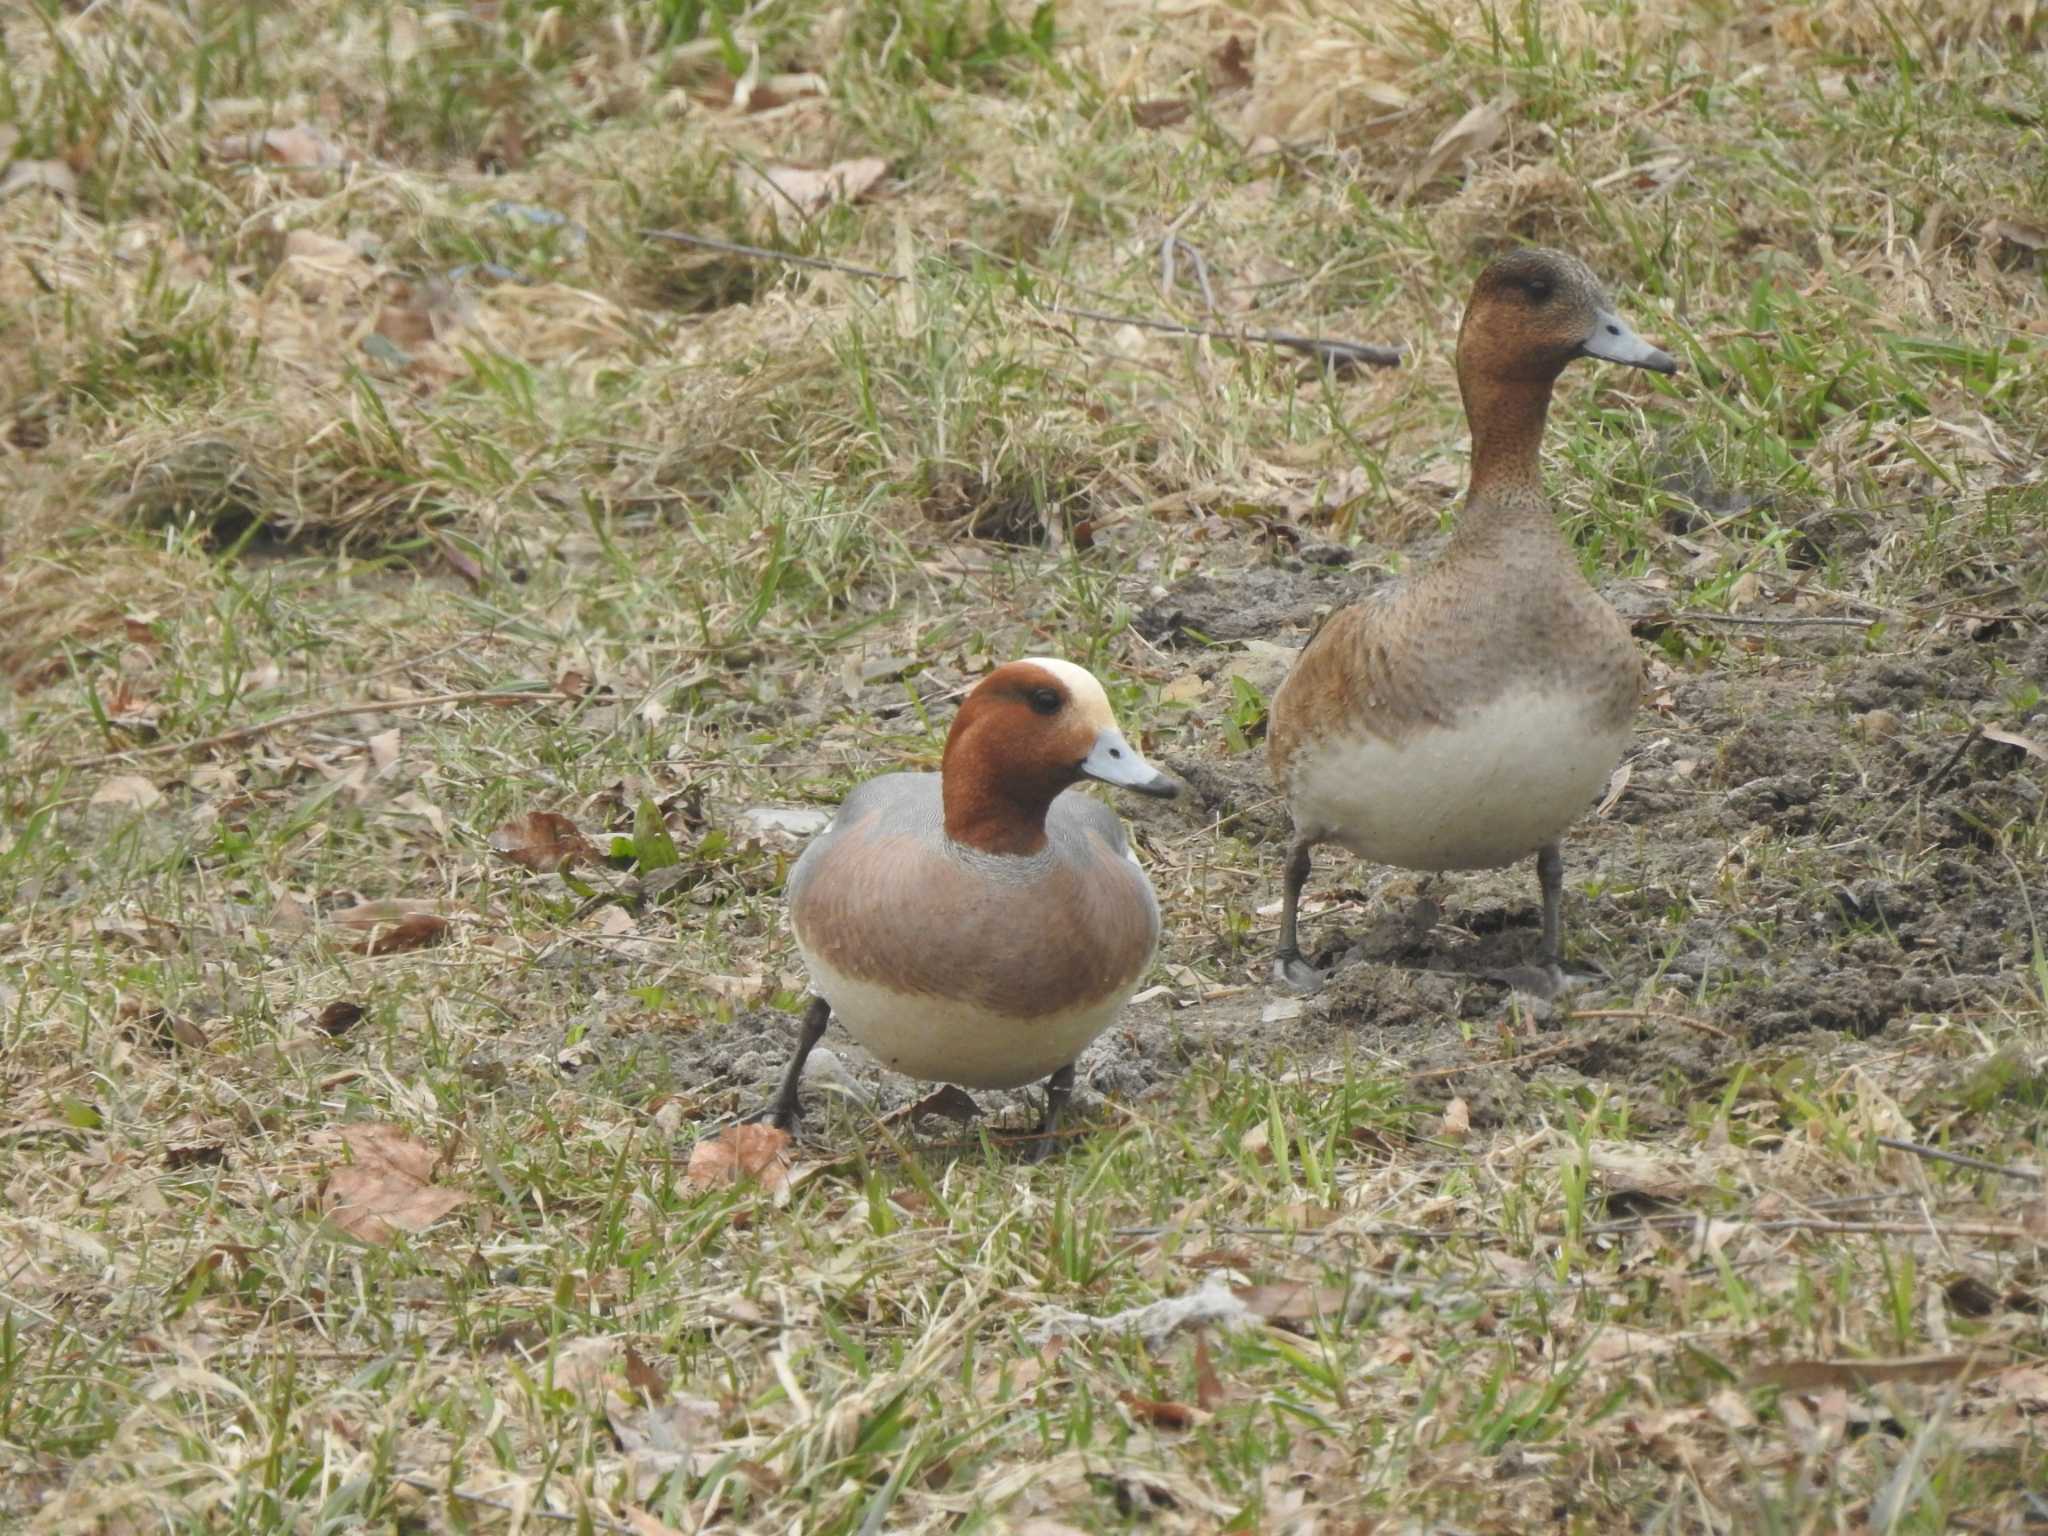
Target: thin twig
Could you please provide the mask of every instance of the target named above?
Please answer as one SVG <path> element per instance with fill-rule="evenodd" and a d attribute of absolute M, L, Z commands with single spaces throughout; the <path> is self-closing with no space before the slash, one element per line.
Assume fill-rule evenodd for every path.
<path fill-rule="evenodd" d="M 1946 1162 L 2012 1179 L 2035 1183 L 2043 1182 L 2043 1174 L 2036 1170 L 2001 1164 L 1966 1154 L 1953 1152 L 1898 1138 L 1879 1136 L 1874 1139 L 1882 1146 L 1915 1155 L 1924 1159 Z"/>
<path fill-rule="evenodd" d="M 1983 727 L 1980 723 L 1973 725 L 1962 741 L 1942 766 L 1929 781 L 1923 793 L 1929 795 L 1936 793 L 1961 762 L 1969 750 L 1982 736 Z"/>
<path fill-rule="evenodd" d="M 446 1487 L 423 1478 L 401 1473 L 394 1475 L 394 1481 L 422 1492 L 458 1500 L 518 1517 L 523 1514 L 518 1507 L 503 1501 L 457 1488 Z M 586 1522 L 592 1527 L 626 1536 L 635 1536 L 634 1528 L 588 1511 L 573 1513 L 558 1511 L 543 1507 L 529 1507 L 523 1511 L 524 1515 L 567 1524 L 582 1524 Z"/>
<path fill-rule="evenodd" d="M 1694 621 L 1751 627 L 1802 627 L 1823 626 L 1867 629 L 1885 620 L 1878 618 L 1861 618 L 1842 616 L 1818 615 L 1769 616 L 1728 614 L 1692 610 L 1682 613 L 1669 612 L 1660 616 L 1652 616 L 1652 620 L 1681 624 Z"/>
<path fill-rule="evenodd" d="M 1312 337 L 1277 331 L 1242 331 L 1104 311 L 1031 299 L 1033 306 L 1050 315 L 1114 325 L 1131 325 L 1164 333 L 1278 347 L 1303 353 L 1336 367 L 1395 367 L 1400 363 L 1401 350 L 1394 346 Z M 820 257 L 785 252 L 678 231 L 651 229 L 642 231 L 646 237 L 757 259 L 838 272 L 893 284 L 907 281 L 901 274 Z"/>
<path fill-rule="evenodd" d="M 1513 1068 L 1564 1054 L 1592 1043 L 1593 1036 L 1579 1036 L 1556 1044 L 1513 1056 L 1468 1062 L 1452 1066 L 1409 1073 L 1405 1080 L 1412 1083 L 1448 1077 L 1491 1068 Z"/>
<path fill-rule="evenodd" d="M 62 760 L 56 765 L 65 769 L 87 769 L 125 760 L 198 752 L 250 740 L 276 731 L 343 715 L 389 713 L 452 704 L 484 702 L 517 703 L 572 699 L 577 696 L 550 689 L 526 691 L 498 689 L 483 689 L 379 701 L 358 701 L 316 708 L 229 730 L 206 738 L 122 749 L 104 754 Z"/>
<path fill-rule="evenodd" d="M 1647 1021 L 1656 1020 L 1668 1020 L 1731 1043 L 1736 1043 L 1736 1037 L 1730 1032 L 1709 1022 L 1671 1011 L 1650 1009 L 1646 1010 L 1578 1010 L 1567 1013 L 1566 1018 L 1575 1020 L 1620 1019 Z"/>

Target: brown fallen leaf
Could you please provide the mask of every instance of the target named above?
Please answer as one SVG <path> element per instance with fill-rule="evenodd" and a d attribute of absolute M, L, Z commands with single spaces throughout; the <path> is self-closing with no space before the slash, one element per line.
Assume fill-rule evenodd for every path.
<path fill-rule="evenodd" d="M 325 1006 L 315 1020 L 315 1027 L 329 1036 L 339 1036 L 349 1031 L 364 1017 L 365 1011 L 361 1004 L 346 1000 L 335 1000 Z"/>
<path fill-rule="evenodd" d="M 1984 233 L 1989 239 L 2019 247 L 2032 253 L 2048 249 L 2048 227 L 2032 222 L 2003 217 L 1993 217 L 1985 222 Z"/>
<path fill-rule="evenodd" d="M 1203 1410 L 1214 1410 L 1225 1398 L 1225 1388 L 1214 1367 L 1206 1333 L 1197 1333 L 1193 1361 L 1197 1402 Z"/>
<path fill-rule="evenodd" d="M 789 1134 L 773 1126 L 756 1121 L 732 1125 L 716 1137 L 698 1142 L 691 1152 L 684 1182 L 699 1190 L 727 1187 L 752 1180 L 772 1194 L 787 1186 L 790 1171 Z"/>
<path fill-rule="evenodd" d="M 341 1138 L 354 1157 L 354 1162 L 331 1169 L 323 1186 L 321 1208 L 338 1227 L 366 1242 L 384 1244 L 400 1231 L 418 1233 L 468 1201 L 465 1191 L 434 1186 L 429 1182 L 438 1158 L 433 1149 L 413 1139 L 400 1125 L 364 1122 L 342 1128 Z"/>
<path fill-rule="evenodd" d="M 1125 1390 L 1119 1392 L 1119 1398 L 1137 1418 L 1156 1427 L 1177 1430 L 1191 1429 L 1207 1416 L 1189 1405 L 1175 1401 L 1153 1399 Z"/>
<path fill-rule="evenodd" d="M 1325 1321 L 1342 1322 L 1349 1294 L 1344 1287 L 1285 1282 L 1233 1287 L 1233 1294 L 1253 1314 L 1270 1322 L 1294 1328 Z"/>
<path fill-rule="evenodd" d="M 1437 137 L 1409 179 L 1407 191 L 1412 192 L 1426 185 L 1447 169 L 1461 165 L 1491 149 L 1505 132 L 1510 113 L 1517 102 L 1516 94 L 1507 92 L 1474 106 Z"/>
<path fill-rule="evenodd" d="M 2026 735 L 1987 725 L 1981 728 L 1980 733 L 1983 739 L 2017 748 L 2038 760 L 2048 762 L 2048 746 Z"/>
<path fill-rule="evenodd" d="M 1166 98 L 1133 102 L 1129 109 L 1133 124 L 1139 128 L 1154 129 L 1175 125 L 1185 120 L 1193 110 L 1192 102 L 1181 99 Z"/>
<path fill-rule="evenodd" d="M 668 1376 L 646 1361 L 633 1346 L 627 1345 L 623 1363 L 628 1383 L 637 1391 L 645 1394 L 652 1403 L 661 1404 L 668 1394 Z"/>
<path fill-rule="evenodd" d="M 369 902 L 332 914 L 329 920 L 342 927 L 365 931 L 366 936 L 352 949 L 372 957 L 404 952 L 438 942 L 446 937 L 450 926 L 447 918 L 431 910 L 429 903 L 407 900 L 389 899 Z"/>
<path fill-rule="evenodd" d="M 485 572 L 477 559 L 441 530 L 430 528 L 426 531 L 444 560 L 474 590 L 481 590 L 486 584 Z"/>
<path fill-rule="evenodd" d="M 167 1171 L 191 1167 L 222 1167 L 228 1164 L 227 1147 L 219 1142 L 168 1147 L 163 1156 L 163 1166 Z"/>
<path fill-rule="evenodd" d="M 769 165 L 756 169 L 748 166 L 739 180 L 743 189 L 768 210 L 778 224 L 791 217 L 807 219 L 836 203 L 854 203 L 866 195 L 888 174 L 888 160 L 871 156 L 836 163 L 821 170 L 784 165 Z"/>
<path fill-rule="evenodd" d="M 1212 80 L 1218 90 L 1248 89 L 1254 82 L 1254 76 L 1250 66 L 1251 52 L 1241 34 L 1232 34 L 1212 55 L 1213 72 Z"/>
<path fill-rule="evenodd" d="M 581 863 L 595 863 L 600 855 L 571 819 L 556 812 L 534 812 L 501 825 L 490 835 L 489 844 L 493 851 L 528 870 L 552 872 Z"/>
<path fill-rule="evenodd" d="M 140 811 L 151 809 L 162 801 L 163 795 L 150 780 L 140 775 L 127 774 L 111 776 L 93 793 L 89 803 L 96 806 L 105 805 Z"/>
<path fill-rule="evenodd" d="M 260 163 L 296 169 L 331 169 L 345 165 L 346 158 L 338 147 L 318 130 L 301 124 L 231 136 L 215 145 L 215 154 L 219 159 L 233 163 Z"/>
<path fill-rule="evenodd" d="M 1440 1134 L 1448 1139 L 1461 1140 L 1470 1134 L 1470 1115 L 1468 1103 L 1461 1097 L 1453 1097 L 1445 1107 L 1442 1117 Z"/>
<path fill-rule="evenodd" d="M 1886 1383 L 1943 1383 L 1998 1370 L 2007 1362 L 1984 1354 L 1831 1360 L 1792 1360 L 1757 1368 L 1745 1380 L 1745 1386 L 1773 1385 L 1788 1391 L 1809 1393 L 1829 1389 L 1864 1387 Z"/>
<path fill-rule="evenodd" d="M 912 1103 L 898 1108 L 883 1116 L 880 1123 L 890 1125 L 906 1121 L 913 1122 L 928 1117 L 940 1117 L 968 1125 L 981 1114 L 978 1103 L 964 1090 L 952 1084 L 942 1084 L 932 1092 Z"/>

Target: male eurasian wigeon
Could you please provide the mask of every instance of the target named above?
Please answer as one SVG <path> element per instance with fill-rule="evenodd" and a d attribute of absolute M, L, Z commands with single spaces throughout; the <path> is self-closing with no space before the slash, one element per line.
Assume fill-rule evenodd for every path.
<path fill-rule="evenodd" d="M 1085 777 L 1164 798 L 1178 786 L 1147 763 L 1119 730 L 1104 689 L 1090 671 L 1062 659 L 1028 658 L 996 668 L 967 695 L 950 729 L 939 773 L 891 773 L 861 784 L 798 860 L 785 887 L 793 928 L 815 995 L 769 1118 L 784 1130 L 795 1121 L 804 1063 L 833 1015 L 880 1061 L 906 1076 L 976 1088 L 1016 1087 L 1045 1078 L 1046 1102 L 1033 1152 L 1042 1157 L 1072 1089 L 1076 1057 L 1108 1026 L 1149 969 L 1161 931 L 1157 901 L 1113 811 L 1088 797 L 1062 793 Z"/>
<path fill-rule="evenodd" d="M 1554 382 L 1566 364 L 1582 355 L 1670 374 L 1679 363 L 1632 332 L 1585 263 L 1564 253 L 1526 247 L 1492 261 L 1478 278 L 1458 335 L 1457 374 L 1471 437 L 1471 484 L 1445 554 L 1420 573 L 1333 614 L 1311 638 L 1270 705 L 1269 743 L 1272 772 L 1292 811 L 1295 833 L 1286 871 L 1275 978 L 1304 991 L 1321 982 L 1298 949 L 1298 903 L 1315 845 L 1336 841 L 1364 859 L 1424 871 L 1499 867 L 1534 854 L 1542 897 L 1542 961 L 1550 988 L 1561 986 L 1562 834 L 1587 810 L 1623 754 L 1640 691 L 1640 661 L 1625 622 L 1587 582 L 1542 490 L 1539 449 Z"/>

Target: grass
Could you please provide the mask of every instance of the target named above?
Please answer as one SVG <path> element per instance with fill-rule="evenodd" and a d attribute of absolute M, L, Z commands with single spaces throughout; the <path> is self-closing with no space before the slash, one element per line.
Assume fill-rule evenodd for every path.
<path fill-rule="evenodd" d="M 42 1530 L 1003 1529 L 2022 1531 L 2042 1520 L 2041 1185 L 1879 1139 L 2040 1169 L 2048 976 L 2038 924 L 2048 837 L 2038 758 L 1972 730 L 2048 738 L 2042 707 L 2048 68 L 2022 4 L 1277 8 L 567 1 L 424 9 L 359 0 L 285 7 L 19 6 L 1 22 L 0 365 L 0 669 L 0 1520 Z M 1559 514 L 1656 661 L 1627 793 L 1574 844 L 1570 941 L 1612 984 L 1541 1022 L 1435 970 L 1366 962 L 1298 1019 L 1263 991 L 1279 833 L 1257 758 L 1276 642 L 1449 525 L 1464 463 L 1450 346 L 1471 275 L 1518 238 L 1576 249 L 1688 369 L 1674 384 L 1587 366 L 1566 376 L 1548 449 Z M 981 1122 L 876 1122 L 920 1090 L 879 1076 L 833 1035 L 788 1195 L 693 1184 L 690 1145 L 773 1082 L 804 994 L 779 895 L 797 841 L 743 820 L 753 805 L 826 806 L 877 770 L 935 764 L 956 693 L 993 662 L 1051 648 L 1097 668 L 1144 747 L 1206 785 L 1185 815 L 1131 811 L 1168 918 L 1155 998 L 1099 1046 L 1088 1130 L 1048 1167 L 1020 1168 Z M 1403 369 L 1332 378 L 1294 353 L 1060 317 L 1048 305 L 1404 345 Z M 1055 1326 L 1187 1295 L 1220 1278 L 1259 1315 L 1146 1343 Z M 537 810 L 569 816 L 613 863 L 531 873 L 493 849 L 500 828 Z M 1371 928 L 1411 887 L 1332 859 L 1311 888 L 1310 929 Z M 1529 925 L 1526 870 L 1437 891 L 1460 943 Z M 858 203 L 796 210 L 759 173 L 871 157 L 888 172 Z M 337 1200 L 351 1168 L 435 1219 L 371 1237 Z M 662 243 L 664 227 L 887 271 L 897 284 Z M 1417 178 L 1445 129 L 1507 98 L 1493 142 Z M 408 946 L 349 911 L 383 900 L 429 915 Z M 385 1125 L 424 1178 L 380 1171 Z"/>

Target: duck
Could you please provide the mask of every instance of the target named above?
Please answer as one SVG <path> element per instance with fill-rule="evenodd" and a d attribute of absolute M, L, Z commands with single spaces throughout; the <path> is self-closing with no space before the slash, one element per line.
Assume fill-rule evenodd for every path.
<path fill-rule="evenodd" d="M 1334 842 L 1365 861 L 1428 872 L 1501 868 L 1533 856 L 1543 908 L 1539 965 L 1531 991 L 1550 996 L 1562 989 L 1562 838 L 1601 792 L 1626 749 L 1641 691 L 1641 663 L 1628 626 L 1586 579 L 1543 490 L 1540 450 L 1554 383 L 1573 359 L 1591 358 L 1668 375 L 1679 372 L 1678 360 L 1636 335 L 1585 262 L 1561 251 L 1524 246 L 1493 259 L 1477 277 L 1457 335 L 1457 380 L 1472 440 L 1468 489 L 1447 546 L 1428 567 L 1332 614 L 1314 631 L 1268 706 L 1270 772 L 1293 817 L 1272 977 L 1295 992 L 1314 992 L 1323 980 L 1299 950 L 1299 903 L 1316 847 Z"/>
<path fill-rule="evenodd" d="M 1179 784 L 1147 762 L 1120 730 L 1102 683 L 1087 668 L 1056 657 L 1033 656 L 996 667 L 968 693 L 949 728 L 939 772 L 890 772 L 858 785 L 795 863 L 784 886 L 790 927 L 811 981 L 811 996 L 776 1100 L 763 1118 L 786 1133 L 796 1125 L 804 1065 L 833 1017 L 882 1064 L 911 1078 L 990 1090 L 1045 1082 L 1044 1110 L 1025 1155 L 1045 1157 L 1073 1091 L 1076 1059 L 1114 1019 L 1150 968 L 1161 936 L 1158 900 L 1115 811 L 1091 797 L 1065 793 L 1084 779 L 1168 799 Z"/>

